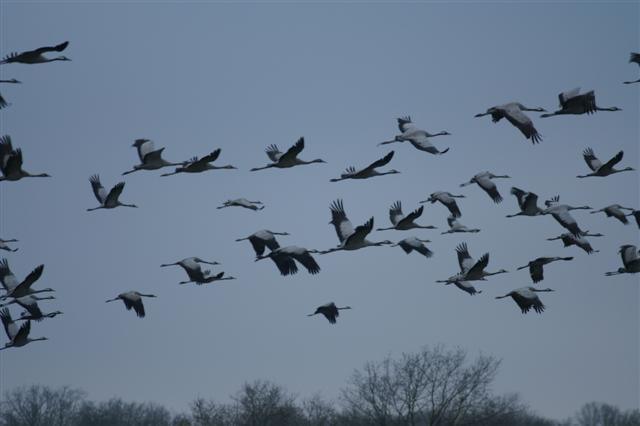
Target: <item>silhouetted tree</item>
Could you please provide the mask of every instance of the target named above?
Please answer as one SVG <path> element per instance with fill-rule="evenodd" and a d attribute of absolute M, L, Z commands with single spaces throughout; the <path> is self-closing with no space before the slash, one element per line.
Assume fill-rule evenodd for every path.
<path fill-rule="evenodd" d="M 86 395 L 83 391 L 65 386 L 55 389 L 39 385 L 34 385 L 27 387 L 19 387 L 6 392 L 0 406 L 0 426 L 74 426 L 79 406 L 83 401 Z"/>
<path fill-rule="evenodd" d="M 75 425 L 80 426 L 110 426 L 114 425 L 123 426 L 171 426 L 171 415 L 167 409 L 157 404 L 151 403 L 147 403 L 125 402 L 118 398 L 114 398 L 104 402 L 97 403 L 89 402 L 83 403 L 79 410 Z"/>
<path fill-rule="evenodd" d="M 636 409 L 634 410 L 622 411 L 617 407 L 604 403 L 590 402 L 581 407 L 581 408 L 574 418 L 579 426 L 635 426 L 640 425 L 640 410 Z"/>
<path fill-rule="evenodd" d="M 397 361 L 389 357 L 378 363 L 367 362 L 361 371 L 356 370 L 342 394 L 347 410 L 362 415 L 372 424 L 383 426 L 399 424 L 406 425 L 442 425 L 461 424 L 464 419 L 483 412 L 490 417 L 494 417 L 503 412 L 516 409 L 507 398 L 502 400 L 500 405 L 491 404 L 496 400 L 489 388 L 495 377 L 500 361 L 490 356 L 479 356 L 472 362 L 467 362 L 467 352 L 461 348 L 447 350 L 440 345 L 432 348 L 426 347 L 416 354 L 403 354 Z"/>

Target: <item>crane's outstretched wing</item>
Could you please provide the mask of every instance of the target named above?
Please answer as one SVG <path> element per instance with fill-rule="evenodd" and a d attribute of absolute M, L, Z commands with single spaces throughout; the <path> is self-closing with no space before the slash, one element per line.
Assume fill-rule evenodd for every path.
<path fill-rule="evenodd" d="M 331 204 L 330 208 L 332 216 L 332 221 L 330 222 L 334 225 L 338 238 L 341 243 L 347 238 L 354 233 L 354 229 L 352 224 L 347 217 L 343 206 L 343 202 L 341 199 L 337 199 Z"/>
<path fill-rule="evenodd" d="M 291 147 L 282 155 L 280 157 L 278 161 L 283 161 L 285 162 L 294 160 L 300 153 L 304 148 L 304 138 L 302 137 Z"/>
<path fill-rule="evenodd" d="M 119 182 L 111 189 L 105 200 L 105 204 L 111 204 L 116 202 L 121 194 L 124 188 L 125 184 L 125 182 Z"/>
<path fill-rule="evenodd" d="M 97 175 L 93 175 L 89 178 L 90 184 L 91 182 L 92 189 L 96 198 L 100 204 L 104 204 L 107 197 L 107 193 L 100 181 L 99 175 L 95 174 Z"/>
<path fill-rule="evenodd" d="M 363 172 L 368 171 L 366 172 L 372 171 L 376 168 L 381 167 L 389 163 L 393 157 L 394 153 L 394 151 L 392 151 L 389 153 L 384 157 L 380 159 L 375 161 L 368 166 L 364 169 L 362 170 Z"/>

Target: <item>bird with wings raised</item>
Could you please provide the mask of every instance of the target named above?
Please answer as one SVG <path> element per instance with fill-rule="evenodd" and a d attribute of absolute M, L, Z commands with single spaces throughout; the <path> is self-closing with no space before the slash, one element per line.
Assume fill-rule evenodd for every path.
<path fill-rule="evenodd" d="M 409 142 L 415 149 L 435 155 L 440 155 L 449 151 L 449 147 L 441 151 L 431 143 L 430 138 L 443 135 L 450 135 L 448 131 L 443 131 L 433 134 L 421 129 L 418 129 L 412 122 L 410 116 L 406 116 L 397 119 L 399 129 L 402 133 L 396 136 L 391 140 L 379 143 L 378 146 L 387 144 Z"/>
<path fill-rule="evenodd" d="M 112 209 L 121 206 L 134 208 L 138 205 L 122 203 L 119 198 L 124 188 L 125 184 L 124 182 L 120 182 L 113 186 L 113 187 L 108 193 L 102 185 L 98 174 L 90 176 L 89 180 L 91 184 L 93 192 L 100 205 L 100 206 L 93 208 L 88 208 L 87 211 L 92 211 L 100 209 Z"/>
<path fill-rule="evenodd" d="M 344 173 L 341 174 L 340 178 L 336 178 L 330 179 L 331 182 L 335 182 L 348 179 L 365 179 L 377 176 L 400 173 L 399 171 L 394 169 L 384 172 L 379 172 L 375 169 L 385 166 L 390 162 L 394 155 L 394 151 L 390 151 L 385 157 L 375 161 L 364 168 L 358 169 L 352 166 L 347 167 Z"/>

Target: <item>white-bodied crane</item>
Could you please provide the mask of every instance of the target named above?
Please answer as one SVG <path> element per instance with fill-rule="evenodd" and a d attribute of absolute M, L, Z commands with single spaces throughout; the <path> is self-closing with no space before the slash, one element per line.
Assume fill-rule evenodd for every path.
<path fill-rule="evenodd" d="M 449 147 L 441 151 L 430 142 L 429 138 L 444 135 L 450 135 L 448 131 L 443 131 L 433 134 L 421 129 L 419 129 L 413 124 L 410 116 L 406 116 L 397 119 L 399 129 L 402 133 L 396 136 L 391 140 L 379 143 L 378 146 L 387 144 L 409 142 L 415 148 L 421 151 L 436 155 L 440 155 L 449 151 Z"/>
<path fill-rule="evenodd" d="M 545 310 L 545 306 L 541 301 L 536 293 L 539 292 L 551 292 L 555 291 L 549 288 L 543 289 L 537 289 L 533 287 L 523 287 L 512 291 L 503 296 L 497 296 L 496 299 L 500 299 L 508 297 L 512 298 L 520 308 L 523 314 L 526 314 L 532 308 L 539 314 Z"/>
<path fill-rule="evenodd" d="M 241 207 L 255 211 L 264 209 L 265 207 L 261 201 L 250 201 L 245 198 L 237 198 L 239 199 L 228 200 L 224 202 L 222 206 L 218 206 L 217 209 L 221 209 L 229 207 Z"/>
<path fill-rule="evenodd" d="M 550 264 L 550 263 L 558 261 L 569 261 L 573 260 L 573 257 L 539 257 L 535 259 L 530 261 L 525 265 L 517 268 L 517 270 L 521 270 L 527 268 L 529 269 L 531 280 L 532 278 L 533 283 L 538 283 L 544 279 L 543 270 L 544 265 Z"/>
<path fill-rule="evenodd" d="M 265 250 L 265 246 L 271 250 L 274 250 L 280 247 L 280 246 L 276 239 L 275 235 L 287 236 L 291 234 L 284 232 L 275 232 L 268 230 L 259 230 L 248 236 L 248 237 L 236 239 L 236 243 L 237 242 L 248 240 L 251 244 L 257 256 L 259 256 L 263 254 Z"/>
<path fill-rule="evenodd" d="M 200 158 L 194 157 L 187 161 L 183 162 L 181 166 L 176 168 L 174 172 L 162 174 L 160 176 L 169 176 L 181 173 L 201 173 L 210 170 L 235 169 L 237 167 L 231 165 L 218 166 L 211 164 L 217 160 L 221 152 L 221 148 L 219 148 Z"/>
<path fill-rule="evenodd" d="M 470 228 L 460 223 L 453 215 L 447 216 L 447 222 L 450 229 L 441 233 L 441 234 L 464 233 L 477 233 L 482 230 L 475 228 Z"/>
<path fill-rule="evenodd" d="M 317 163 L 325 163 L 327 162 L 321 159 L 316 159 L 309 161 L 302 160 L 297 157 L 305 147 L 305 142 L 304 137 L 300 137 L 297 142 L 284 153 L 274 144 L 268 146 L 265 151 L 267 155 L 272 162 L 263 167 L 252 168 L 250 171 L 257 171 L 272 168 L 290 168 L 295 166 L 312 164 Z"/>
<path fill-rule="evenodd" d="M 603 212 L 605 213 L 607 217 L 613 217 L 618 220 L 625 225 L 629 223 L 627 216 L 632 216 L 634 209 L 626 207 L 624 207 L 619 204 L 612 204 L 601 209 L 589 212 L 592 214 Z M 633 212 L 627 214 L 622 210 L 627 210 Z"/>
<path fill-rule="evenodd" d="M 489 261 L 489 252 L 482 255 L 478 261 L 474 260 L 469 253 L 467 244 L 463 242 L 456 247 L 456 252 L 460 269 L 460 273 L 450 277 L 445 280 L 438 280 L 435 282 L 444 283 L 452 283 L 458 281 L 475 281 L 480 280 L 484 281 L 489 276 L 500 274 L 509 272 L 507 270 L 501 269 L 495 272 L 488 272 L 484 270 L 488 265 Z"/>
<path fill-rule="evenodd" d="M 562 226 L 576 236 L 584 235 L 584 233 L 577 224 L 577 222 L 569 212 L 572 210 L 582 210 L 580 209 L 588 210 L 593 209 L 589 206 L 580 206 L 576 207 L 564 204 L 560 204 L 559 200 L 559 196 L 555 196 L 550 199 L 545 201 L 546 209 L 543 210 L 542 214 L 545 215 L 549 214 Z"/>
<path fill-rule="evenodd" d="M 393 243 L 387 240 L 378 242 L 373 242 L 366 239 L 367 235 L 372 231 L 374 223 L 374 218 L 372 217 L 364 224 L 354 228 L 347 216 L 341 199 L 336 199 L 330 206 L 332 218 L 329 224 L 333 224 L 340 243 L 337 247 L 320 252 L 320 254 L 325 254 L 337 251 L 344 250 L 350 251 L 360 249 L 366 247 L 388 245 Z"/>
<path fill-rule="evenodd" d="M 11 138 L 8 134 L 4 136 L 0 137 L 0 171 L 2 172 L 2 176 L 0 176 L 0 181 L 17 181 L 23 178 L 32 177 L 49 177 L 51 176 L 45 173 L 35 174 L 30 173 L 22 169 L 23 159 L 22 151 L 20 148 L 16 149 L 13 148 Z"/>
<path fill-rule="evenodd" d="M 588 232 L 590 231 L 585 231 L 582 235 L 576 236 L 570 233 L 564 233 L 559 236 L 551 238 L 547 238 L 547 241 L 562 240 L 564 247 L 568 247 L 574 245 L 580 248 L 588 254 L 596 253 L 600 250 L 594 250 L 589 241 L 584 237 L 601 237 L 605 235 L 598 233 L 592 234 Z"/>
<path fill-rule="evenodd" d="M 16 252 L 20 249 L 17 248 L 13 249 L 6 243 L 17 242 L 19 241 L 16 239 L 4 239 L 0 238 L 0 250 L 4 250 L 10 252 Z"/>
<path fill-rule="evenodd" d="M 554 112 L 540 115 L 543 118 L 558 115 L 571 115 L 592 114 L 598 111 L 621 111 L 621 109 L 617 107 L 599 107 L 596 103 L 595 94 L 593 90 L 585 93 L 580 93 L 580 88 L 574 88 L 574 89 L 563 92 L 558 95 L 560 109 Z"/>
<path fill-rule="evenodd" d="M 319 253 L 319 250 L 308 250 L 305 248 L 297 246 L 285 246 L 287 247 L 278 248 L 265 255 L 257 256 L 255 262 L 267 258 L 271 258 L 276 265 L 282 276 L 297 274 L 298 270 L 297 266 L 294 261 L 297 261 L 303 265 L 310 274 L 314 275 L 320 273 L 320 267 L 312 256 L 313 253 Z"/>
<path fill-rule="evenodd" d="M 516 187 L 512 187 L 510 191 L 512 195 L 516 196 L 520 210 L 518 213 L 508 215 L 505 217 L 526 216 L 537 216 L 542 215 L 543 209 L 537 206 L 538 195 L 532 192 L 528 192 L 523 190 Z"/>
<path fill-rule="evenodd" d="M 532 121 L 523 111 L 547 112 L 544 108 L 532 108 L 526 107 L 520 103 L 516 102 L 511 102 L 502 105 L 490 107 L 483 113 L 476 114 L 475 117 L 480 117 L 488 115 L 491 115 L 493 123 L 496 123 L 503 118 L 505 118 L 514 126 L 520 130 L 522 134 L 534 144 L 539 143 L 542 139 L 542 138 L 534 126 Z"/>
<path fill-rule="evenodd" d="M 595 155 L 593 149 L 588 148 L 583 151 L 583 156 L 586 163 L 592 172 L 585 175 L 578 175 L 577 178 L 583 178 L 595 176 L 599 177 L 603 177 L 627 171 L 634 171 L 635 169 L 631 167 L 627 167 L 623 169 L 615 169 L 614 166 L 622 160 L 624 155 L 624 151 L 620 151 L 607 162 L 603 164 Z"/>
<path fill-rule="evenodd" d="M 206 261 L 198 257 L 189 257 L 173 263 L 161 264 L 160 267 L 179 266 L 187 273 L 189 280 L 178 283 L 181 284 L 185 284 L 190 282 L 203 283 L 210 275 L 210 270 L 203 271 L 200 264 L 219 265 L 219 263 L 215 261 Z"/>
<path fill-rule="evenodd" d="M 455 198 L 466 198 L 466 195 L 455 195 L 449 192 L 441 191 L 437 191 L 430 194 L 429 198 L 419 202 L 422 204 L 429 202 L 434 203 L 439 202 L 443 204 L 455 218 L 461 217 L 461 212 L 456 202 Z"/>
<path fill-rule="evenodd" d="M 504 178 L 511 178 L 507 175 L 496 175 L 488 171 L 484 171 L 479 173 L 475 175 L 467 182 L 460 184 L 460 187 L 464 187 L 475 183 L 486 192 L 495 203 L 500 203 L 503 199 L 498 190 L 496 185 L 491 179 Z"/>
<path fill-rule="evenodd" d="M 640 258 L 638 255 L 638 251 L 635 245 L 626 244 L 621 246 L 619 252 L 623 265 L 617 271 L 609 272 L 605 273 L 606 276 L 610 276 L 627 273 L 636 273 L 640 272 Z"/>
<path fill-rule="evenodd" d="M 136 139 L 131 146 L 136 148 L 140 162 L 140 164 L 134 165 L 132 169 L 121 174 L 125 175 L 142 170 L 156 170 L 165 167 L 183 165 L 183 162 L 176 163 L 167 161 L 161 157 L 165 148 L 155 149 L 154 142 L 148 139 Z"/>
<path fill-rule="evenodd" d="M 10 341 L 6 343 L 4 347 L 0 348 L 0 350 L 7 349 L 11 347 L 21 347 L 27 344 L 35 341 L 48 340 L 46 337 L 34 338 L 30 338 L 29 336 L 31 328 L 31 322 L 29 321 L 24 322 L 19 328 L 12 319 L 9 310 L 6 308 L 0 310 L 0 320 L 2 321 L 6 334 Z"/>
<path fill-rule="evenodd" d="M 347 167 L 344 173 L 343 172 L 339 178 L 330 179 L 331 182 L 335 182 L 348 179 L 365 179 L 378 176 L 401 173 L 397 170 L 393 169 L 386 172 L 379 172 L 375 169 L 384 166 L 390 162 L 394 155 L 394 151 L 390 151 L 385 157 L 375 161 L 366 167 L 361 169 L 357 169 L 352 166 Z"/>
<path fill-rule="evenodd" d="M 433 252 L 423 243 L 430 243 L 431 241 L 426 239 L 422 239 L 412 236 L 401 240 L 397 243 L 392 245 L 392 247 L 399 246 L 406 254 L 410 254 L 413 250 L 423 255 L 424 257 L 429 258 L 433 256 Z"/>
<path fill-rule="evenodd" d="M 154 298 L 158 296 L 151 294 L 144 294 L 137 291 L 128 291 L 120 294 L 114 298 L 106 301 L 108 303 L 113 301 L 122 300 L 127 310 L 131 310 L 133 308 L 135 312 L 138 317 L 142 318 L 146 315 L 144 306 L 142 301 L 142 297 Z"/>
<path fill-rule="evenodd" d="M 22 282 L 19 282 L 9 267 L 8 260 L 5 258 L 0 261 L 0 281 L 6 292 L 0 299 L 0 300 L 4 300 L 10 297 L 15 298 L 46 292 L 53 292 L 54 290 L 50 288 L 47 288 L 39 290 L 34 290 L 30 288 L 42 275 L 44 267 L 42 264 L 38 266 L 31 272 L 27 276 Z"/>
<path fill-rule="evenodd" d="M 376 231 L 391 230 L 398 230 L 423 229 L 436 229 L 436 227 L 431 225 L 419 225 L 415 223 L 415 220 L 419 218 L 423 214 L 424 206 L 422 206 L 405 216 L 402 211 L 402 206 L 400 201 L 396 201 L 389 209 L 389 219 L 393 226 L 386 228 L 377 228 Z"/>
<path fill-rule="evenodd" d="M 92 211 L 100 209 L 112 209 L 121 206 L 126 207 L 137 208 L 138 205 L 122 203 L 119 198 L 124 188 L 125 184 L 124 182 L 120 182 L 113 186 L 113 187 L 108 193 L 101 183 L 100 180 L 99 175 L 95 174 L 89 178 L 93 192 L 100 205 L 100 206 L 93 208 L 88 208 L 87 211 Z"/>

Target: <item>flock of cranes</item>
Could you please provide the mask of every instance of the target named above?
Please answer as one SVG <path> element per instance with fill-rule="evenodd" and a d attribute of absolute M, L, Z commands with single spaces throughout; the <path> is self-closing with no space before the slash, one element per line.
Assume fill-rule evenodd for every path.
<path fill-rule="evenodd" d="M 300 264 L 310 275 L 320 274 L 321 268 L 315 257 L 340 251 L 351 251 L 371 247 L 399 247 L 407 254 L 415 252 L 430 260 L 435 253 L 426 245 L 432 241 L 412 235 L 397 241 L 368 239 L 374 228 L 373 215 L 354 227 L 347 215 L 342 199 L 335 199 L 329 207 L 338 242 L 337 246 L 323 250 L 310 249 L 294 245 L 281 247 L 277 239 L 290 233 L 261 230 L 235 241 L 249 241 L 255 253 L 255 261 L 271 258 L 281 276 L 297 274 Z M 19 347 L 47 337 L 30 338 L 31 322 L 55 317 L 60 311 L 44 313 L 37 304 L 55 297 L 39 295 L 54 292 L 52 288 L 38 289 L 31 288 L 43 275 L 44 265 L 39 265 L 20 282 L 11 271 L 7 258 L 0 261 L 0 281 L 6 293 L 0 297 L 0 314 L 9 342 L 2 348 Z M 575 245 L 589 254 L 596 252 L 586 238 L 603 236 L 582 229 L 570 212 L 574 210 L 591 210 L 592 214 L 603 212 L 625 224 L 629 223 L 627 217 L 632 215 L 640 228 L 640 211 L 614 203 L 597 211 L 588 206 L 573 206 L 561 203 L 558 195 L 544 201 L 544 207 L 538 205 L 538 194 L 512 186 L 510 193 L 516 198 L 519 211 L 506 216 L 551 216 L 569 232 L 547 240 L 562 240 L 565 247 Z M 504 118 L 535 145 L 543 139 L 525 112 L 545 112 L 540 117 L 573 114 L 592 114 L 599 111 L 620 111 L 619 107 L 598 107 L 594 91 L 581 93 L 579 88 L 558 94 L 560 109 L 550 113 L 539 107 L 532 108 L 515 101 L 490 108 L 474 117 L 490 115 L 494 123 Z M 218 148 L 203 156 L 175 162 L 163 159 L 164 147 L 157 149 L 150 139 L 136 139 L 132 145 L 137 151 L 139 162 L 121 175 L 175 167 L 174 172 L 162 173 L 163 177 L 184 173 L 202 173 L 208 171 L 238 169 L 232 165 L 216 165 L 222 151 Z M 473 281 L 485 281 L 492 276 L 507 273 L 506 268 L 488 272 L 490 253 L 483 253 L 477 260 L 472 257 L 465 241 L 455 247 L 460 271 L 437 282 L 455 286 L 470 295 L 483 293 L 474 287 Z M 438 149 L 432 142 L 433 137 L 451 135 L 446 131 L 431 133 L 417 127 L 408 115 L 397 119 L 400 134 L 377 145 L 408 142 L 417 150 L 434 155 L 445 155 L 450 148 Z M 33 174 L 24 170 L 22 149 L 14 148 L 10 135 L 0 137 L 0 181 L 15 181 L 30 177 L 49 177 L 47 173 Z M 214 273 L 202 265 L 219 266 L 220 262 L 189 256 L 179 261 L 159 265 L 163 267 L 180 266 L 189 278 L 178 284 L 194 283 L 199 285 L 237 279 L 222 272 Z M 306 145 L 302 137 L 284 152 L 272 143 L 264 151 L 271 162 L 264 166 L 251 168 L 251 172 L 274 168 L 282 169 L 305 165 L 326 163 L 324 159 L 304 160 L 299 157 Z M 457 201 L 466 195 L 437 190 L 419 204 L 440 203 L 447 209 L 449 229 L 440 234 L 476 233 L 482 230 L 461 225 L 462 212 Z M 425 211 L 424 204 L 405 214 L 399 199 L 389 207 L 390 227 L 378 227 L 375 231 L 434 230 L 436 226 L 417 223 Z M 92 190 L 99 204 L 88 211 L 121 207 L 137 208 L 137 204 L 125 203 L 120 200 L 126 182 L 118 182 L 107 192 L 96 173 L 89 178 Z M 394 150 L 362 168 L 350 166 L 331 182 L 353 179 L 364 179 L 400 173 L 397 169 L 380 170 L 393 160 Z M 8 55 L 0 64 L 37 64 L 56 61 L 70 61 L 66 56 L 44 56 L 48 53 L 64 51 L 70 43 L 65 42 L 58 45 Z M 624 159 L 622 151 L 603 164 L 591 148 L 586 148 L 582 154 L 591 172 L 577 178 L 604 177 L 634 169 L 630 167 L 619 169 L 614 167 Z M 554 291 L 548 288 L 528 286 L 516 289 L 495 299 L 511 297 L 524 314 L 532 309 L 540 314 L 546 309 L 537 293 Z M 489 171 L 481 171 L 459 187 L 476 184 L 497 204 L 503 201 L 495 179 L 510 179 L 509 175 L 497 175 Z M 623 267 L 604 275 L 608 276 L 640 272 L 640 257 L 635 246 L 626 243 L 619 248 Z M 154 294 L 126 291 L 105 302 L 122 300 L 127 310 L 134 310 L 138 317 L 146 317 L 143 298 L 156 298 Z M 517 270 L 528 269 L 534 285 L 544 280 L 544 267 L 554 262 L 574 260 L 574 256 L 562 257 L 537 257 Z M 332 302 L 319 306 L 311 316 L 321 314 L 333 325 L 341 310 L 350 310 L 350 306 L 338 307 Z M 239 198 L 226 201 L 216 208 L 238 207 L 258 211 L 266 208 L 262 202 Z M 16 239 L 0 239 L 0 249 L 12 253 L 19 249 L 10 246 Z M 24 309 L 19 318 L 13 320 L 7 307 L 16 304 Z M 640 64 L 640 54 L 632 53 L 629 61 Z M 7 102 L 0 96 L 0 108 L 8 106 Z M 21 83 L 13 78 L 0 83 Z"/>

